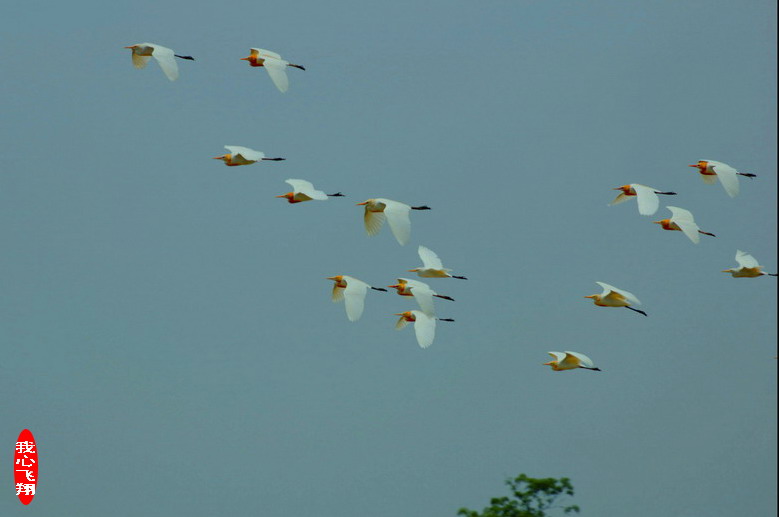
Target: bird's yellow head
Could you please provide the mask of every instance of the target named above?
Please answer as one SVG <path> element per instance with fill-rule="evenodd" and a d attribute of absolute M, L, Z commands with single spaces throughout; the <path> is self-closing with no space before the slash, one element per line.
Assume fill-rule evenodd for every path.
<path fill-rule="evenodd" d="M 213 159 L 220 160 L 224 161 L 228 165 L 231 160 L 232 156 L 229 152 L 228 154 L 220 155 L 222 156 L 213 157 Z"/>
<path fill-rule="evenodd" d="M 258 58 L 254 51 L 251 55 L 244 58 L 240 58 L 240 60 L 244 60 L 248 61 L 251 66 L 262 66 L 264 62 L 264 59 Z"/>
<path fill-rule="evenodd" d="M 708 162 L 707 161 L 700 160 L 697 164 L 689 165 L 689 167 L 693 167 L 698 169 L 702 172 L 706 170 L 708 166 Z"/>
<path fill-rule="evenodd" d="M 343 279 L 343 275 L 338 275 L 331 277 L 327 277 L 328 280 L 332 280 L 336 282 L 341 282 Z"/>
<path fill-rule="evenodd" d="M 395 315 L 400 316 L 407 321 L 413 322 L 417 319 L 411 311 L 406 311 L 402 313 L 395 313 Z"/>
<path fill-rule="evenodd" d="M 631 186 L 629 185 L 625 185 L 611 189 L 614 190 L 619 190 L 623 191 L 623 193 L 627 194 L 630 192 L 631 188 Z"/>

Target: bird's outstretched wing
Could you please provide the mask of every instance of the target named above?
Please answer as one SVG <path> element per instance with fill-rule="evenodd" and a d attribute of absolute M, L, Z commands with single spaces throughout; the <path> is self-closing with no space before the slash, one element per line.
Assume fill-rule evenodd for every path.
<path fill-rule="evenodd" d="M 265 49 L 251 48 L 252 54 L 262 58 L 272 58 L 276 59 L 281 60 L 281 56 L 279 54 L 269 50 Z"/>
<path fill-rule="evenodd" d="M 587 356 L 581 353 L 576 352 L 566 351 L 566 361 L 569 361 L 577 366 L 581 366 L 587 368 L 594 368 L 594 364 L 592 360 Z"/>
<path fill-rule="evenodd" d="M 359 320 L 363 312 L 365 299 L 369 285 L 355 278 L 344 276 L 347 286 L 344 290 L 343 294 L 345 301 L 345 306 L 348 319 L 353 322 Z"/>
<path fill-rule="evenodd" d="M 409 215 L 411 208 L 409 205 L 395 201 L 382 199 L 381 201 L 386 205 L 384 212 L 386 218 L 393 234 L 400 245 L 404 245 L 409 241 L 411 230 L 411 224 Z"/>
<path fill-rule="evenodd" d="M 364 223 L 367 234 L 371 236 L 375 235 L 379 232 L 383 225 L 385 220 L 384 212 L 376 212 L 369 210 L 369 206 L 366 204 L 364 215 Z M 385 206 L 382 202 L 381 204 Z"/>
<path fill-rule="evenodd" d="M 435 336 L 435 331 L 436 321 L 434 316 L 430 316 L 420 311 L 412 311 L 416 318 L 414 326 L 416 336 L 418 343 L 421 348 L 427 348 L 433 343 Z"/>
<path fill-rule="evenodd" d="M 401 330 L 407 326 L 408 322 L 405 318 L 405 316 L 401 316 L 398 320 L 395 325 L 395 330 Z"/>
<path fill-rule="evenodd" d="M 158 62 L 158 64 L 169 80 L 174 81 L 179 77 L 178 67 L 175 59 L 173 50 L 168 48 L 157 45 L 154 45 L 154 49 L 152 55 Z"/>
<path fill-rule="evenodd" d="M 641 215 L 652 215 L 659 209 L 659 199 L 655 189 L 639 184 L 632 184 L 631 186 L 636 193 L 638 206 L 638 210 Z"/>
<path fill-rule="evenodd" d="M 623 192 L 621 192 L 616 198 L 609 203 L 609 206 L 617 205 L 629 200 L 633 196 L 628 196 Z"/>
<path fill-rule="evenodd" d="M 315 200 L 327 200 L 328 196 L 323 191 L 317 190 L 314 188 L 313 184 L 305 180 L 295 179 L 288 179 L 284 181 L 291 185 L 295 193 L 301 193 Z"/>
<path fill-rule="evenodd" d="M 667 206 L 667 207 L 672 213 L 671 221 L 677 224 L 681 230 L 692 242 L 696 244 L 700 242 L 699 227 L 695 222 L 692 213 L 685 209 L 682 209 L 677 207 Z"/>
<path fill-rule="evenodd" d="M 435 252 L 424 246 L 420 245 L 418 248 L 418 254 L 423 263 L 423 267 L 426 269 L 443 269 L 443 265 L 440 259 Z"/>
<path fill-rule="evenodd" d="M 404 282 L 424 313 L 430 316 L 435 316 L 435 311 L 433 299 L 434 291 L 426 283 L 410 279 L 406 279 L 400 278 L 399 281 Z"/>
<path fill-rule="evenodd" d="M 273 82 L 279 91 L 284 93 L 288 90 L 289 84 L 288 78 L 286 72 L 286 62 L 272 57 L 265 58 L 265 59 L 263 64 Z"/>
<path fill-rule="evenodd" d="M 232 162 L 242 163 L 247 164 L 262 160 L 266 155 L 262 152 L 240 146 L 225 145 L 225 148 L 232 154 Z"/>
<path fill-rule="evenodd" d="M 631 293 L 627 291 L 623 290 L 602 282 L 595 282 L 603 288 L 602 296 L 605 297 L 611 296 L 621 300 L 625 300 L 633 304 L 641 304 L 641 302 Z"/>
<path fill-rule="evenodd" d="M 724 163 L 711 160 L 706 160 L 709 166 L 716 172 L 716 176 L 720 181 L 727 194 L 732 198 L 739 194 L 738 171 L 732 167 Z"/>
<path fill-rule="evenodd" d="M 753 256 L 748 253 L 744 252 L 738 249 L 735 258 L 740 268 L 745 268 L 749 269 L 754 268 L 759 268 L 761 267 Z"/>
<path fill-rule="evenodd" d="M 140 69 L 146 67 L 151 56 L 145 56 L 139 55 L 133 52 L 131 55 L 134 67 Z"/>

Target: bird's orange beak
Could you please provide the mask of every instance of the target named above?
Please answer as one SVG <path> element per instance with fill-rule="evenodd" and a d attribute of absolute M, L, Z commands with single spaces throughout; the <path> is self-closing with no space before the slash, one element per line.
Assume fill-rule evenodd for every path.
<path fill-rule="evenodd" d="M 595 295 L 587 295 L 589 296 L 584 296 L 584 298 L 588 298 L 593 299 L 597 296 Z"/>
<path fill-rule="evenodd" d="M 662 221 L 654 221 L 651 223 L 656 224 L 662 224 Z"/>
<path fill-rule="evenodd" d="M 278 198 L 285 198 L 288 196 L 284 195 L 278 195 L 274 197 Z"/>
<path fill-rule="evenodd" d="M 221 160 L 225 157 L 223 156 L 216 156 L 218 157 L 213 157 L 213 159 Z"/>
<path fill-rule="evenodd" d="M 415 272 L 419 271 L 418 267 L 417 269 L 412 269 L 406 270 L 409 272 Z"/>
<path fill-rule="evenodd" d="M 699 165 L 697 164 L 693 164 L 695 165 L 687 165 L 690 167 L 699 168 Z"/>
<path fill-rule="evenodd" d="M 245 60 L 249 61 L 250 59 L 250 57 L 246 57 L 244 58 L 240 58 L 240 60 Z"/>
<path fill-rule="evenodd" d="M 368 202 L 367 201 L 365 202 L 357 203 L 356 206 L 367 205 Z"/>
<path fill-rule="evenodd" d="M 126 46 L 123 48 L 130 49 L 135 48 L 135 45 L 131 46 Z"/>
<path fill-rule="evenodd" d="M 326 279 L 331 280 L 337 281 L 337 277 L 326 277 Z"/>
<path fill-rule="evenodd" d="M 399 284 L 394 284 L 396 285 L 389 285 L 386 287 L 392 288 L 396 288 L 396 289 L 400 287 Z"/>

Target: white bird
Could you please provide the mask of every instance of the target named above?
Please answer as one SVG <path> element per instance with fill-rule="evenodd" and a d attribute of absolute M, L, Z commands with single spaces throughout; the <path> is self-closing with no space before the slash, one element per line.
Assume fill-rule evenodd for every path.
<path fill-rule="evenodd" d="M 641 305 L 641 303 L 632 293 L 617 288 L 601 282 L 595 282 L 603 288 L 603 293 L 586 296 L 584 297 L 592 299 L 595 305 L 603 307 L 624 307 L 647 316 L 646 312 L 631 307 L 631 304 Z"/>
<path fill-rule="evenodd" d="M 183 56 L 175 54 L 173 50 L 157 44 L 149 43 L 141 43 L 124 47 L 132 50 L 132 62 L 135 68 L 144 68 L 147 64 L 151 56 L 157 60 L 160 67 L 170 81 L 175 81 L 179 76 L 178 67 L 175 58 L 195 61 L 192 56 Z"/>
<path fill-rule="evenodd" d="M 738 268 L 733 268 L 721 271 L 724 272 L 731 273 L 733 277 L 740 278 L 740 277 L 753 278 L 765 275 L 772 276 L 777 276 L 777 274 L 766 273 L 762 271 L 763 266 L 760 266 L 755 258 L 750 254 L 740 250 L 737 250 L 735 258 L 738 264 Z"/>
<path fill-rule="evenodd" d="M 230 152 L 212 159 L 223 160 L 226 166 L 234 166 L 247 165 L 255 163 L 258 161 L 284 161 L 286 158 L 266 158 L 263 152 L 240 146 L 233 146 L 227 145 L 223 147 Z"/>
<path fill-rule="evenodd" d="M 659 206 L 659 201 L 658 194 L 665 195 L 676 195 L 676 192 L 663 192 L 647 186 L 639 184 L 630 184 L 612 189 L 622 191 L 608 206 L 612 206 L 623 202 L 633 198 L 637 198 L 638 211 L 642 215 L 651 215 L 655 213 Z"/>
<path fill-rule="evenodd" d="M 563 353 L 554 351 L 547 352 L 555 359 L 554 360 L 543 364 L 548 365 L 555 371 L 562 371 L 580 368 L 597 371 L 601 371 L 599 368 L 595 367 L 593 362 L 590 358 L 583 354 L 575 352 L 567 351 Z"/>
<path fill-rule="evenodd" d="M 265 49 L 251 48 L 249 57 L 241 58 L 241 60 L 247 60 L 252 67 L 264 67 L 267 71 L 271 79 L 277 88 L 283 93 L 287 91 L 289 86 L 288 78 L 286 74 L 286 67 L 289 66 L 304 70 L 303 66 L 292 64 L 287 61 L 282 59 L 280 55 L 274 52 Z"/>
<path fill-rule="evenodd" d="M 702 231 L 695 222 L 692 213 L 687 210 L 676 207 L 666 206 L 672 212 L 672 217 L 658 221 L 653 221 L 653 223 L 661 225 L 664 230 L 678 231 L 682 231 L 693 243 L 697 244 L 700 239 L 699 234 L 703 234 L 709 236 L 716 237 L 714 234 Z"/>
<path fill-rule="evenodd" d="M 739 186 L 738 175 L 753 178 L 757 176 L 755 174 L 738 172 L 736 169 L 724 163 L 712 160 L 701 160 L 696 164 L 688 166 L 693 167 L 698 169 L 702 179 L 707 184 L 714 184 L 719 179 L 728 195 L 732 198 L 736 196 L 739 192 Z"/>
<path fill-rule="evenodd" d="M 354 322 L 360 319 L 364 309 L 364 303 L 368 288 L 375 290 L 387 292 L 387 289 L 373 287 L 366 283 L 353 277 L 345 275 L 337 275 L 326 279 L 334 280 L 334 284 L 331 297 L 333 302 L 345 301 L 346 314 L 349 320 Z"/>
<path fill-rule="evenodd" d="M 293 187 L 293 191 L 274 197 L 281 198 L 286 198 L 289 203 L 296 203 L 313 200 L 327 200 L 328 197 L 345 197 L 342 193 L 338 192 L 330 195 L 314 188 L 313 184 L 305 180 L 295 179 L 288 179 L 284 181 Z"/>
<path fill-rule="evenodd" d="M 452 269 L 445 268 L 437 254 L 425 246 L 420 245 L 418 248 L 418 254 L 423 263 L 423 267 L 407 270 L 410 272 L 416 272 L 419 277 L 434 278 L 446 278 L 467 279 L 467 277 L 451 275 L 449 273 Z"/>
<path fill-rule="evenodd" d="M 435 312 L 433 300 L 433 296 L 451 301 L 456 301 L 448 296 L 438 294 L 431 289 L 429 285 L 423 282 L 411 279 L 397 278 L 398 283 L 387 287 L 397 289 L 397 294 L 401 296 L 413 296 L 419 305 L 423 312 L 430 316 L 434 316 Z"/>
<path fill-rule="evenodd" d="M 426 348 L 431 345 L 435 337 L 436 320 L 453 322 L 453 319 L 443 318 L 438 318 L 428 315 L 421 311 L 413 310 L 400 313 L 395 313 L 400 317 L 395 326 L 396 330 L 401 330 L 410 322 L 414 322 L 414 329 L 418 343 L 421 348 Z"/>
<path fill-rule="evenodd" d="M 377 234 L 383 225 L 385 218 L 386 218 L 392 232 L 399 244 L 404 245 L 408 242 L 411 231 L 411 225 L 409 215 L 411 210 L 430 210 L 429 206 L 419 206 L 415 207 L 399 202 L 382 198 L 373 198 L 357 204 L 359 206 L 365 205 L 364 224 L 369 237 Z"/>

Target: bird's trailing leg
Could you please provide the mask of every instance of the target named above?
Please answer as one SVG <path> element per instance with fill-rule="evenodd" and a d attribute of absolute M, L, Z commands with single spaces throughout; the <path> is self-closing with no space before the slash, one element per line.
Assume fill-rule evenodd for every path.
<path fill-rule="evenodd" d="M 288 66 L 294 67 L 305 71 L 306 70 L 303 66 L 289 63 Z"/>
<path fill-rule="evenodd" d="M 449 318 L 435 318 L 440 321 L 454 322 L 456 320 Z"/>
<path fill-rule="evenodd" d="M 416 210 L 431 210 L 431 208 L 425 205 L 421 206 L 415 207 L 411 207 L 411 209 Z"/>
<path fill-rule="evenodd" d="M 644 311 L 637 309 L 634 308 L 629 306 L 625 306 L 625 308 L 627 308 L 631 310 L 641 314 L 645 316 L 648 316 Z"/>
<path fill-rule="evenodd" d="M 333 194 L 329 194 L 326 196 L 331 197 L 344 197 L 346 196 L 341 193 L 342 192 L 338 192 Z"/>
<path fill-rule="evenodd" d="M 370 286 L 372 287 L 370 288 L 377 291 L 388 292 L 387 289 L 383 288 L 378 288 Z"/>
<path fill-rule="evenodd" d="M 706 232 L 699 230 L 698 229 L 698 233 L 705 235 L 712 236 L 712 237 L 716 237 L 716 235 L 712 233 Z"/>
<path fill-rule="evenodd" d="M 287 158 L 282 158 L 278 157 L 280 158 L 263 158 L 260 160 L 267 161 L 285 161 L 286 159 Z"/>
<path fill-rule="evenodd" d="M 467 277 L 462 276 L 458 276 L 452 275 L 451 278 L 460 279 L 468 280 L 467 279 Z"/>
<path fill-rule="evenodd" d="M 739 175 L 751 178 L 757 177 L 757 175 L 756 174 L 748 173 L 739 173 L 741 172 L 737 173 Z"/>
<path fill-rule="evenodd" d="M 448 296 L 442 295 L 438 295 L 437 294 L 433 295 L 433 296 L 444 299 L 451 301 L 455 301 L 454 299 Z"/>
<path fill-rule="evenodd" d="M 586 369 L 594 371 L 603 371 L 600 368 L 594 367 L 593 368 L 580 366 L 579 368 Z"/>
<path fill-rule="evenodd" d="M 191 60 L 196 60 L 191 56 L 183 56 L 174 54 L 174 56 L 180 58 L 180 59 Z"/>
<path fill-rule="evenodd" d="M 655 192 L 655 194 L 666 195 L 677 195 L 677 193 L 675 192 Z"/>
<path fill-rule="evenodd" d="M 775 274 L 765 273 L 769 276 L 779 276 L 779 274 Z"/>

